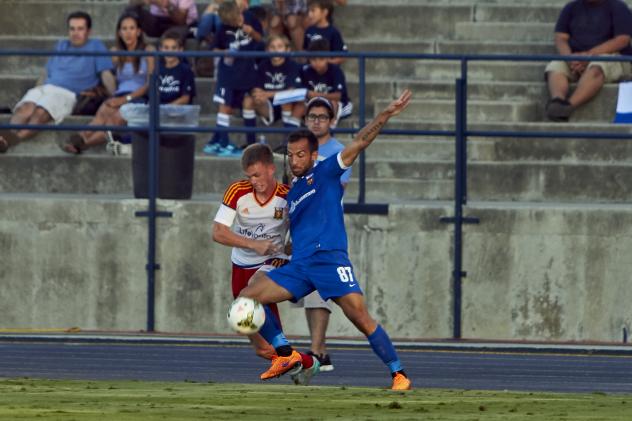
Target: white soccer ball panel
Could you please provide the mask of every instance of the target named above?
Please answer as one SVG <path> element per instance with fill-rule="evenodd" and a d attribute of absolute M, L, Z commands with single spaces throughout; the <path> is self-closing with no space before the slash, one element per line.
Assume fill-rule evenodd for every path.
<path fill-rule="evenodd" d="M 227 317 L 228 321 L 232 329 L 241 334 L 253 334 L 259 331 L 265 321 L 265 312 L 263 306 L 257 301 L 251 298 L 239 297 L 231 304 Z"/>

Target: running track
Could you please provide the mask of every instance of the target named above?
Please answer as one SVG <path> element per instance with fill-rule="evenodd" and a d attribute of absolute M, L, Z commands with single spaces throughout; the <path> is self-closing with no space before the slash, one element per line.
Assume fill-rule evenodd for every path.
<path fill-rule="evenodd" d="M 0 338 L 0 378 L 24 377 L 54 379 L 137 380 L 259 383 L 258 374 L 266 368 L 266 362 L 254 356 L 249 346 L 244 344 L 204 343 L 161 343 L 90 341 L 52 341 L 33 339 L 25 341 Z M 478 389 L 528 391 L 632 393 L 632 354 L 628 351 L 617 355 L 565 354 L 560 352 L 509 352 L 465 350 L 432 350 L 410 347 L 398 351 L 415 388 Z M 321 374 L 313 379 L 312 385 L 333 385 L 383 387 L 389 385 L 390 377 L 375 355 L 368 348 L 355 346 L 331 346 L 330 351 L 336 371 Z M 290 383 L 287 377 L 270 381 L 279 384 Z"/>

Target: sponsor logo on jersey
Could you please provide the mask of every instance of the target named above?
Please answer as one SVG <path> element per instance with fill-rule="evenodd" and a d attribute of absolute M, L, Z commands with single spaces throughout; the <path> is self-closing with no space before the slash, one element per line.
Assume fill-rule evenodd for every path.
<path fill-rule="evenodd" d="M 297 206 L 304 200 L 317 192 L 314 188 L 304 194 L 299 198 L 295 201 L 291 201 L 289 213 L 293 213 Z"/>

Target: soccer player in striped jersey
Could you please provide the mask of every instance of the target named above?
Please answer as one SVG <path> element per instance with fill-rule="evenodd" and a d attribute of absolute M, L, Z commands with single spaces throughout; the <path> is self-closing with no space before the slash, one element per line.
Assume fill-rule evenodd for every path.
<path fill-rule="evenodd" d="M 247 179 L 232 183 L 225 192 L 222 202 L 214 220 L 213 229 L 213 240 L 221 244 L 232 247 L 232 291 L 235 298 L 247 285 L 252 275 L 258 271 L 267 271 L 285 264 L 288 258 L 284 248 L 288 228 L 287 201 L 288 186 L 280 183 L 275 179 L 275 167 L 272 151 L 269 146 L 262 144 L 253 144 L 245 149 L 241 159 L 242 167 Z M 274 347 L 258 334 L 248 336 L 258 356 L 271 360 L 277 358 Z M 314 372 L 319 371 L 319 362 L 308 355 L 301 354 L 301 360 L 297 365 L 297 372 L 303 367 L 304 371 L 313 367 Z M 280 318 L 276 303 L 266 307 L 266 318 L 280 328 Z"/>
<path fill-rule="evenodd" d="M 404 371 L 396 351 L 387 333 L 369 314 L 362 292 L 348 256 L 343 210 L 340 204 L 343 194 L 340 177 L 344 171 L 350 167 L 362 151 L 370 145 L 390 118 L 399 114 L 409 105 L 412 95 L 410 91 L 406 90 L 356 135 L 351 143 L 340 152 L 315 165 L 318 155 L 318 140 L 312 132 L 303 130 L 292 133 L 288 139 L 288 160 L 295 180 L 287 196 L 293 252 L 291 262 L 284 266 L 266 273 L 258 272 L 249 285 L 239 295 L 255 299 L 265 305 L 288 300 L 295 301 L 317 289 L 324 300 L 331 299 L 339 305 L 348 319 L 366 336 L 373 350 L 392 373 L 392 390 L 407 390 L 411 388 L 411 382 Z M 281 329 L 266 320 L 259 333 L 275 347 L 278 356 L 267 371 L 260 376 L 262 380 L 279 376 L 288 372 L 293 365 L 301 362 L 301 355 L 293 349 Z"/>

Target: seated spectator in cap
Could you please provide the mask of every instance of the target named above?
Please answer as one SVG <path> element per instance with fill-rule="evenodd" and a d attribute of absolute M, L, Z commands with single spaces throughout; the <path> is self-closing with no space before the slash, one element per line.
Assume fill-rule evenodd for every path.
<path fill-rule="evenodd" d="M 177 31 L 183 40 L 185 40 L 189 32 L 190 27 L 196 23 L 198 18 L 198 11 L 194 0 L 130 0 L 127 10 L 137 13 L 140 18 L 141 27 L 145 34 L 151 37 L 160 37 L 165 31 L 170 30 Z"/>
<path fill-rule="evenodd" d="M 292 128 L 299 128 L 302 115 L 302 108 L 299 101 L 287 103 L 280 105 L 273 105 L 273 98 L 280 91 L 285 91 L 301 87 L 300 71 L 301 67 L 289 57 L 272 57 L 263 60 L 257 67 L 257 72 L 259 77 L 257 85 L 252 91 L 252 95 L 255 105 L 255 110 L 265 125 L 270 125 L 281 118 L 284 127 Z M 289 40 L 284 36 L 272 35 L 267 39 L 266 52 L 290 52 Z"/>
<path fill-rule="evenodd" d="M 347 46 L 344 42 L 340 32 L 333 24 L 333 15 L 334 5 L 333 0 L 308 0 L 308 16 L 307 20 L 310 25 L 306 30 L 304 38 L 303 49 L 307 49 L 312 41 L 321 39 L 325 39 L 329 42 L 330 50 L 333 51 L 348 52 Z M 341 65 L 344 60 L 344 57 L 333 57 L 328 60 L 333 64 Z"/>
<path fill-rule="evenodd" d="M 219 62 L 216 87 L 213 101 L 219 105 L 219 110 L 217 116 L 217 127 L 230 128 L 230 119 L 234 109 L 241 109 L 245 127 L 256 127 L 256 116 L 251 91 L 257 84 L 257 77 L 255 59 L 250 57 L 238 57 L 222 56 Z M 222 22 L 219 30 L 211 46 L 215 51 L 263 51 L 263 45 L 260 41 L 262 37 L 262 28 L 260 22 L 246 10 L 245 12 L 235 1 L 226 1 L 221 4 L 218 12 Z M 227 132 L 216 132 L 204 148 L 204 153 L 228 157 L 241 155 L 241 148 L 231 143 Z M 255 143 L 255 133 L 251 132 L 246 135 L 248 144 Z"/>
<path fill-rule="evenodd" d="M 632 12 L 622 0 L 574 0 L 565 5 L 559 16 L 555 28 L 555 46 L 560 55 L 573 55 L 578 58 L 573 61 L 553 61 L 547 65 L 545 71 L 550 97 L 545 109 L 547 117 L 553 121 L 567 121 L 575 109 L 592 99 L 600 90 L 605 83 L 611 83 L 632 77 L 632 68 L 630 62 L 615 62 L 591 61 L 589 57 L 609 55 L 632 55 L 630 43 L 632 32 Z M 569 82 L 577 82 L 577 87 L 569 97 Z"/>
<path fill-rule="evenodd" d="M 346 81 L 344 73 L 340 67 L 334 64 L 329 63 L 328 57 L 310 57 L 307 64 L 303 66 L 301 74 L 301 79 L 303 87 L 307 89 L 306 100 L 316 97 L 323 97 L 330 101 L 334 107 L 335 111 L 335 116 L 332 122 L 332 127 L 335 127 L 338 121 L 351 115 L 353 109 L 353 105 L 350 100 L 347 93 Z M 324 39 L 320 39 L 311 42 L 307 50 L 309 52 L 321 52 L 330 51 L 328 41 Z"/>
<path fill-rule="evenodd" d="M 57 124 L 61 123 L 66 117 L 72 113 L 77 101 L 78 95 L 90 91 L 102 83 L 110 94 L 115 90 L 114 77 L 111 72 L 112 64 L 111 58 L 107 56 L 99 56 L 80 55 L 76 56 L 50 56 L 47 62 L 45 73 L 35 87 L 29 90 L 14 108 L 14 113 L 10 120 L 11 124 L 44 124 L 53 121 Z M 108 52 L 102 41 L 90 38 L 91 25 L 92 21 L 90 15 L 84 12 L 73 12 L 67 18 L 69 38 L 58 42 L 54 51 L 93 52 Z M 36 134 L 35 130 L 28 129 L 14 131 L 4 130 L 0 132 L 0 153 L 4 153 L 12 146 Z"/>
<path fill-rule="evenodd" d="M 113 97 L 106 100 L 100 107 L 90 125 L 123 125 L 127 124 L 120 114 L 120 107 L 126 103 L 135 102 L 145 102 L 147 92 L 149 84 L 149 77 L 154 69 L 154 57 L 125 57 L 113 56 L 112 60 L 116 74 L 116 90 Z M 116 28 L 116 45 L 110 51 L 153 51 L 154 47 L 145 43 L 143 33 L 140 28 L 138 15 L 125 11 L 119 18 Z M 73 134 L 63 146 L 63 150 L 72 154 L 78 154 L 88 148 L 103 144 L 107 141 L 107 133 L 103 131 L 84 131 Z"/>

